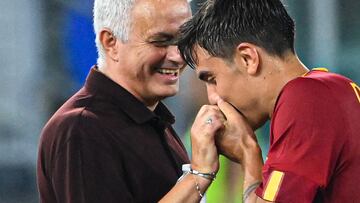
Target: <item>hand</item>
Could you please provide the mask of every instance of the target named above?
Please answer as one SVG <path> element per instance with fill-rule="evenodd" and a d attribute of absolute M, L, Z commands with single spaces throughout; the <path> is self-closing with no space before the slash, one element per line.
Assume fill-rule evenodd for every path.
<path fill-rule="evenodd" d="M 238 163 L 243 164 L 245 158 L 250 161 L 255 156 L 256 160 L 257 159 L 261 158 L 261 150 L 259 146 L 255 135 L 252 129 L 244 116 L 237 112 L 235 108 L 228 103 L 220 99 L 218 101 L 218 106 L 226 118 L 225 127 L 221 132 L 216 135 L 216 145 L 218 148 L 219 153 L 224 155 L 233 161 Z"/>
<path fill-rule="evenodd" d="M 200 110 L 197 115 L 191 129 L 192 156 L 192 168 L 201 172 L 206 173 L 213 172 L 217 172 L 219 168 L 219 159 L 217 149 L 215 143 L 215 134 L 220 131 L 224 128 L 223 122 L 226 120 L 218 107 L 214 105 L 204 105 Z"/>

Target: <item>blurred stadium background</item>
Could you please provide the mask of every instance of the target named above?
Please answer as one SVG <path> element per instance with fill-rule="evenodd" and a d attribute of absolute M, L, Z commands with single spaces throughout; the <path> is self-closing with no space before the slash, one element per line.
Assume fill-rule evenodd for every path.
<path fill-rule="evenodd" d="M 94 35 L 92 29 L 92 8 L 93 0 L 0 0 L 0 63 L 3 67 L 3 71 L 0 75 L 0 203 L 27 203 L 38 202 L 35 174 L 37 147 L 40 131 L 47 120 L 61 104 L 83 84 L 89 69 L 96 61 L 97 56 L 94 44 Z M 360 1 L 354 0 L 288 0 L 284 2 L 295 19 L 297 27 L 296 46 L 298 55 L 308 67 L 328 67 L 331 71 L 340 73 L 351 78 L 359 84 L 360 80 L 360 24 Z M 192 70 L 187 69 L 181 81 L 181 93 L 165 101 L 177 117 L 176 129 L 183 139 L 188 143 L 185 135 L 200 105 L 206 103 L 206 97 L 203 85 L 196 80 Z M 217 185 L 209 191 L 208 202 L 240 202 L 241 186 L 236 185 L 238 174 L 238 166 L 232 166 L 227 163 L 222 168 L 222 177 L 217 181 Z M 265 156 L 268 144 L 267 136 L 268 126 L 257 131 Z M 193 0 L 192 7 L 195 11 L 199 1 Z"/>

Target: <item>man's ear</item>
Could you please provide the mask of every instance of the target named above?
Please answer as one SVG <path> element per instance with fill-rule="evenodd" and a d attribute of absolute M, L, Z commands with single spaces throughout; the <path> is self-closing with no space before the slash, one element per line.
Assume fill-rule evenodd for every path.
<path fill-rule="evenodd" d="M 116 45 L 117 41 L 118 41 L 117 39 L 111 31 L 107 29 L 103 29 L 102 31 L 101 29 L 99 36 L 99 40 L 101 43 L 103 47 L 106 54 L 114 61 L 118 61 L 118 49 Z"/>
<path fill-rule="evenodd" d="M 259 54 L 257 48 L 256 50 L 256 46 L 250 43 L 245 43 L 245 42 L 240 44 L 236 47 L 235 58 L 236 62 L 240 64 L 240 67 L 245 67 L 245 71 L 250 75 L 255 75 L 258 73 L 259 69 Z"/>

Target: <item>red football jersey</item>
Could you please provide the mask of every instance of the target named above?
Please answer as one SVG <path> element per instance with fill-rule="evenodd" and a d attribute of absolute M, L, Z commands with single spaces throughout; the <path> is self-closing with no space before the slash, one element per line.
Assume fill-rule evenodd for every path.
<path fill-rule="evenodd" d="M 277 100 L 271 122 L 270 147 L 267 159 L 263 168 L 263 183 L 257 188 L 256 194 L 265 200 L 277 202 L 302 202 L 360 202 L 360 90 L 358 86 L 346 77 L 336 74 L 327 72 L 324 68 L 312 70 L 305 75 L 288 82 L 282 90 Z"/>

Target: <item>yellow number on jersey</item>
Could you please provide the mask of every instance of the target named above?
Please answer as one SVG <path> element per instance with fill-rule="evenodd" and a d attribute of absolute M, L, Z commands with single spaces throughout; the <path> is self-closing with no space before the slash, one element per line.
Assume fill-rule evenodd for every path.
<path fill-rule="evenodd" d="M 360 90 L 359 86 L 354 83 L 350 83 L 354 90 L 356 95 L 359 102 L 360 104 Z"/>

